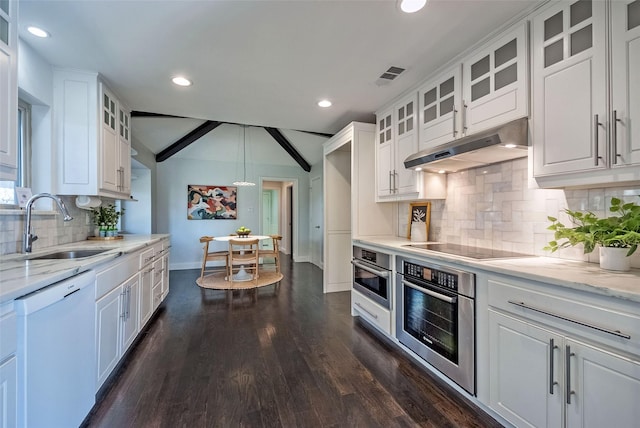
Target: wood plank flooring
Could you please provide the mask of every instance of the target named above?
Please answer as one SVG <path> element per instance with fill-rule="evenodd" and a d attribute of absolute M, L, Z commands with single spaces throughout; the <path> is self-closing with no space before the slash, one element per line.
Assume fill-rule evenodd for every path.
<path fill-rule="evenodd" d="M 459 396 L 439 380 L 432 377 L 389 342 L 379 336 L 350 315 L 350 296 L 349 292 L 322 294 L 322 271 L 310 263 L 293 263 L 283 257 L 284 279 L 278 287 L 270 286 L 258 290 L 257 299 L 252 294 L 234 295 L 229 303 L 225 291 L 199 289 L 195 282 L 200 270 L 171 271 L 171 292 L 147 329 L 110 382 L 101 392 L 98 403 L 83 425 L 87 427 L 411 427 L 500 427 L 499 423 Z"/>

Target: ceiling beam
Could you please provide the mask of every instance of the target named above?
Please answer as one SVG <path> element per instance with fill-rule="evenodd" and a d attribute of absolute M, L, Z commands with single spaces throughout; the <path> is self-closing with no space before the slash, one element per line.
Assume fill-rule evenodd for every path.
<path fill-rule="evenodd" d="M 181 138 L 171 145 L 157 154 L 155 158 L 157 162 L 162 162 L 186 147 L 224 123 L 225 122 L 213 121 L 207 121 L 183 137 Z"/>
<path fill-rule="evenodd" d="M 280 145 L 306 172 L 311 172 L 311 167 L 308 163 L 282 133 L 278 129 L 270 127 L 263 127 Z"/>
<path fill-rule="evenodd" d="M 182 116 L 170 115 L 166 114 L 149 112 L 135 111 L 131 111 L 131 117 L 147 117 L 168 118 L 185 118 L 190 119 L 192 118 Z"/>
<path fill-rule="evenodd" d="M 330 138 L 334 136 L 334 134 L 323 133 L 319 132 L 312 131 L 298 130 L 292 130 L 295 131 L 309 134 L 323 137 Z"/>

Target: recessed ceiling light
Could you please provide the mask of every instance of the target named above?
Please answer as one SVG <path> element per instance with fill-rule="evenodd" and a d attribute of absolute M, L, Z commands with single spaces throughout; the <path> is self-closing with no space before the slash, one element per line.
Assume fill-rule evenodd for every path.
<path fill-rule="evenodd" d="M 29 26 L 27 29 L 31 34 L 37 37 L 43 38 L 47 38 L 51 35 L 46 31 L 38 27 L 33 26 Z"/>
<path fill-rule="evenodd" d="M 421 167 L 417 167 L 416 166 L 415 171 L 422 171 L 422 168 Z"/>
<path fill-rule="evenodd" d="M 192 84 L 192 82 L 188 79 L 184 77 L 180 76 L 178 76 L 173 78 L 172 77 L 172 82 L 177 85 L 182 86 L 191 86 Z"/>
<path fill-rule="evenodd" d="M 426 3 L 426 0 L 401 0 L 400 3 L 400 8 L 403 12 L 408 13 L 413 13 L 418 11 L 424 7 Z"/>
<path fill-rule="evenodd" d="M 330 107 L 332 104 L 332 102 L 328 100 L 325 99 L 318 102 L 318 106 L 325 108 Z"/>
<path fill-rule="evenodd" d="M 447 171 L 443 170 L 439 170 L 438 172 L 439 174 L 443 174 Z"/>
<path fill-rule="evenodd" d="M 504 147 L 509 148 L 515 148 L 516 146 L 516 144 L 510 143 L 507 144 L 506 143 Z"/>

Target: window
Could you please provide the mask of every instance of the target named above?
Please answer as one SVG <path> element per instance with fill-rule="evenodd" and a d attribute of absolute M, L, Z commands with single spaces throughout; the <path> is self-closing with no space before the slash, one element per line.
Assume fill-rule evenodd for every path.
<path fill-rule="evenodd" d="M 18 121 L 17 137 L 18 139 L 18 167 L 17 180 L 13 181 L 0 181 L 0 206 L 4 208 L 13 208 L 18 206 L 15 193 L 15 187 L 30 187 L 31 183 L 31 106 L 22 100 L 19 100 L 17 117 Z"/>

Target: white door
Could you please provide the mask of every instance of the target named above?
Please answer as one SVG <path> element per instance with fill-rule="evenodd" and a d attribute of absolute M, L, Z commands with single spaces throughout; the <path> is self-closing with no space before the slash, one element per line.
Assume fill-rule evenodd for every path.
<path fill-rule="evenodd" d="M 96 391 L 100 388 L 119 360 L 120 353 L 119 340 L 120 335 L 121 313 L 120 296 L 122 292 L 122 287 L 120 286 L 113 290 L 96 302 L 96 318 L 97 376 Z"/>
<path fill-rule="evenodd" d="M 563 402 L 561 354 L 562 337 L 523 321 L 489 310 L 490 366 L 490 407 L 517 427 L 561 427 Z"/>
<path fill-rule="evenodd" d="M 640 399 L 640 362 L 571 340 L 567 340 L 565 352 L 569 353 L 569 372 L 567 390 L 575 391 L 567 401 L 567 427 L 638 427 L 640 415 L 639 407 Z"/>
<path fill-rule="evenodd" d="M 17 417 L 17 402 L 16 398 L 17 394 L 17 361 L 16 357 L 12 357 L 1 365 L 0 363 L 0 428 L 11 428 L 17 425 L 16 419 Z"/>
<path fill-rule="evenodd" d="M 313 264 L 321 268 L 323 267 L 323 262 L 322 258 L 323 252 L 323 197 L 322 181 L 321 177 L 316 177 L 311 180 L 311 260 Z"/>
<path fill-rule="evenodd" d="M 612 1 L 612 22 L 616 24 L 611 26 L 612 36 L 612 113 L 611 122 L 613 126 L 612 133 L 612 164 L 619 165 L 640 164 L 640 158 L 640 102 L 640 2 L 634 0 Z"/>

